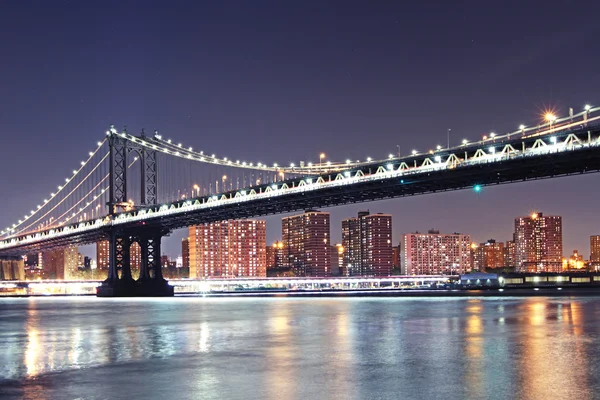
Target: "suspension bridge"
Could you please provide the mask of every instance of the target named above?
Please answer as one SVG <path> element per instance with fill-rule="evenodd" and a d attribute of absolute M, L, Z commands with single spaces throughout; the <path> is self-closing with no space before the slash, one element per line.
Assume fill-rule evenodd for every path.
<path fill-rule="evenodd" d="M 119 131 L 112 125 L 105 137 L 55 190 L 13 224 L 0 231 L 0 259 L 13 261 L 24 255 L 74 245 L 84 245 L 108 239 L 110 251 L 108 278 L 99 289 L 99 295 L 173 295 L 173 290 L 162 277 L 160 262 L 161 238 L 175 229 L 222 220 L 248 218 L 301 210 L 468 188 L 478 191 L 485 186 L 600 171 L 600 107 L 585 106 L 584 111 L 561 118 L 548 114 L 544 123 L 529 127 L 522 125 L 515 131 L 500 135 L 491 133 L 476 141 L 464 141 L 458 146 L 447 148 L 438 147 L 424 152 L 415 151 L 404 157 L 391 154 L 386 159 L 347 160 L 343 162 L 324 162 L 322 155 L 318 162 L 283 165 L 235 160 L 206 153 L 170 139 L 164 139 L 159 133 L 134 135 L 125 130 Z M 129 247 L 135 242 L 140 245 L 142 262 L 138 280 L 131 276 Z"/>

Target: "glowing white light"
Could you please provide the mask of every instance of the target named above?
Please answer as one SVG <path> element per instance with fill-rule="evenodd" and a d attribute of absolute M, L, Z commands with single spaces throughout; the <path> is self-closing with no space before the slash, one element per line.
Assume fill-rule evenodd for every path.
<path fill-rule="evenodd" d="M 155 137 L 160 140 L 162 139 L 162 136 L 160 135 L 156 135 Z"/>
<path fill-rule="evenodd" d="M 67 182 L 69 182 L 69 178 L 65 178 L 65 182 L 69 183 Z"/>
<path fill-rule="evenodd" d="M 441 158 L 438 154 L 438 156 L 434 156 L 436 157 L 434 158 L 436 162 L 441 162 Z"/>
<path fill-rule="evenodd" d="M 550 140 L 553 144 L 556 144 L 557 140 L 556 137 L 551 137 Z"/>
<path fill-rule="evenodd" d="M 295 164 L 294 163 L 290 163 L 290 167 L 294 168 L 295 166 Z"/>
<path fill-rule="evenodd" d="M 84 166 L 85 165 L 85 161 L 81 161 L 81 165 Z"/>
<path fill-rule="evenodd" d="M 417 154 L 417 150 L 412 150 L 411 154 L 412 152 L 412 155 L 416 155 Z"/>
<path fill-rule="evenodd" d="M 440 150 L 442 148 L 441 145 L 437 145 L 436 148 L 438 150 Z"/>
<path fill-rule="evenodd" d="M 371 157 L 367 157 L 367 162 L 369 162 L 373 159 Z"/>
<path fill-rule="evenodd" d="M 464 145 L 468 144 L 468 140 L 467 139 L 463 139 L 462 144 Z"/>
<path fill-rule="evenodd" d="M 275 184 L 273 184 L 272 187 L 272 189 L 277 189 L 277 185 Z"/>
<path fill-rule="evenodd" d="M 346 164 L 351 164 L 351 160 L 349 159 L 347 159 L 346 162 Z"/>
<path fill-rule="evenodd" d="M 494 147 L 490 147 L 489 150 L 490 153 L 494 154 L 495 152 L 495 148 Z"/>
<path fill-rule="evenodd" d="M 497 135 L 493 132 L 491 132 L 490 135 L 491 138 L 493 138 Z"/>
<path fill-rule="evenodd" d="M 275 163 L 274 162 L 273 167 L 277 168 L 279 166 L 277 165 L 279 164 Z"/>
<path fill-rule="evenodd" d="M 215 158 L 215 154 L 212 154 L 211 157 L 214 158 Z"/>
<path fill-rule="evenodd" d="M 63 187 L 64 186 L 58 186 L 58 188 L 60 191 Z"/>
<path fill-rule="evenodd" d="M 180 147 L 182 147 L 182 143 L 178 143 L 178 147 L 182 148 Z"/>
<path fill-rule="evenodd" d="M 312 161 L 311 163 L 310 161 L 308 164 L 308 167 L 312 167 L 313 165 Z"/>
<path fill-rule="evenodd" d="M 589 111 L 591 109 L 591 105 L 587 104 L 586 104 L 584 108 L 586 110 L 584 111 Z"/>
<path fill-rule="evenodd" d="M 170 144 L 171 143 L 171 139 L 168 139 L 167 142 L 168 143 Z"/>
<path fill-rule="evenodd" d="M 90 152 L 88 153 L 90 157 L 94 155 L 94 153 L 92 152 Z"/>
<path fill-rule="evenodd" d="M 393 170 L 393 165 L 391 164 L 387 164 L 387 166 L 386 166 L 388 170 Z"/>
<path fill-rule="evenodd" d="M 521 124 L 519 127 L 520 130 L 524 130 L 525 129 L 525 125 Z"/>
<path fill-rule="evenodd" d="M 329 166 L 332 164 L 331 161 L 327 161 L 326 165 Z"/>
<path fill-rule="evenodd" d="M 389 156 L 389 159 L 393 159 L 394 157 L 394 155 L 393 154 L 389 154 L 388 158 Z"/>
<path fill-rule="evenodd" d="M 350 177 L 351 174 L 350 171 L 345 171 L 344 174 L 345 175 L 343 176 Z"/>
<path fill-rule="evenodd" d="M 102 144 L 102 142 L 97 142 L 97 146 L 101 146 Z"/>

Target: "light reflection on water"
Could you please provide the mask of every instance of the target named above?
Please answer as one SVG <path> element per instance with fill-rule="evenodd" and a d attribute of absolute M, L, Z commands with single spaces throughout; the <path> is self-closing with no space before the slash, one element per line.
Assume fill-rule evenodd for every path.
<path fill-rule="evenodd" d="M 153 300 L 106 300 L 91 298 L 0 299 L 0 398 L 120 398 L 129 393 L 127 398 L 228 399 L 245 398 L 288 399 L 319 398 L 359 399 L 433 398 L 466 399 L 495 398 L 549 399 L 554 398 L 593 399 L 599 391 L 600 351 L 597 346 L 600 329 L 600 298 L 535 298 L 437 299 L 285 299 L 218 299 L 184 298 Z"/>

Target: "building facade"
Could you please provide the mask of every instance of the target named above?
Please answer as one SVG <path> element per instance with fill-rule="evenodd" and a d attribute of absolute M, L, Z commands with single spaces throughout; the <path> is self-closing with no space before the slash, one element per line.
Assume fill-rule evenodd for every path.
<path fill-rule="evenodd" d="M 562 218 L 559 216 L 545 216 L 541 213 L 535 213 L 526 217 L 520 217 L 515 219 L 515 231 L 514 235 L 515 243 L 515 258 L 516 270 L 520 272 L 560 272 L 562 269 Z"/>
<path fill-rule="evenodd" d="M 43 252 L 42 256 L 43 274 L 45 279 L 71 279 L 77 274 L 75 274 L 78 269 L 78 264 L 79 258 L 78 247 L 74 246 Z"/>
<path fill-rule="evenodd" d="M 594 236 L 590 236 L 590 259 L 589 261 L 596 264 L 600 262 L 600 235 L 592 235 Z"/>
<path fill-rule="evenodd" d="M 430 230 L 426 235 L 418 232 L 403 235 L 401 241 L 401 256 L 402 260 L 401 273 L 405 275 L 430 275 L 447 274 L 456 275 L 471 271 L 471 240 L 470 235 L 457 233 L 451 234 L 440 234 L 439 231 Z"/>
<path fill-rule="evenodd" d="M 285 267 L 291 268 L 296 276 L 331 276 L 330 221 L 330 213 L 324 212 L 309 210 L 302 214 L 282 218 L 282 239 L 284 251 L 284 259 Z"/>
<path fill-rule="evenodd" d="M 356 218 L 350 218 L 342 221 L 342 245 L 346 251 L 344 253 L 344 273 L 349 276 L 390 276 L 393 268 L 392 233 L 392 217 L 388 214 L 371 214 L 367 211 L 361 211 Z"/>
<path fill-rule="evenodd" d="M 493 238 L 483 243 L 480 243 L 475 249 L 474 260 L 472 268 L 476 271 L 484 272 L 488 269 L 500 268 L 505 266 L 504 253 L 504 242 L 496 242 Z"/>
<path fill-rule="evenodd" d="M 189 227 L 189 256 L 190 278 L 199 279 L 213 277 L 266 277 L 266 223 L 262 220 L 230 220 Z"/>
<path fill-rule="evenodd" d="M 190 252 L 189 241 L 189 237 L 187 238 L 183 238 L 182 241 L 182 264 L 181 266 L 185 268 L 189 268 L 190 264 Z"/>

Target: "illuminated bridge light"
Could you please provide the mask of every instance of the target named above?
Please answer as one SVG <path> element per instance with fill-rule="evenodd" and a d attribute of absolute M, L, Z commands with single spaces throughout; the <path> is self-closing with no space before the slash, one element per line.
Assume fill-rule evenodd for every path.
<path fill-rule="evenodd" d="M 474 191 L 477 192 L 481 192 L 482 188 L 482 186 L 480 185 L 475 185 L 473 188 Z"/>

